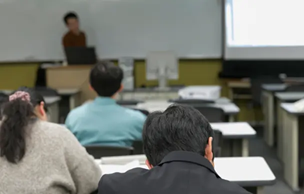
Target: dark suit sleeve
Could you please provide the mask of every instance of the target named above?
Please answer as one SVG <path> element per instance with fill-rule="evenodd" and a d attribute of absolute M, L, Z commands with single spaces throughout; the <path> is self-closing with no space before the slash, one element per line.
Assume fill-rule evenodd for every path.
<path fill-rule="evenodd" d="M 102 177 L 98 185 L 98 194 L 114 194 L 114 192 L 111 188 L 111 184 L 110 186 L 109 183 L 107 175 L 106 175 L 102 176 Z"/>

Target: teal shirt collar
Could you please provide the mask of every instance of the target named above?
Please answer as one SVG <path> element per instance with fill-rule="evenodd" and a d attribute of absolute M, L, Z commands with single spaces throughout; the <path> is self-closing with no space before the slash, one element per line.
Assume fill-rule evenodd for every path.
<path fill-rule="evenodd" d="M 99 105 L 114 105 L 116 104 L 116 100 L 109 97 L 96 97 L 94 101 L 94 103 L 98 104 Z"/>

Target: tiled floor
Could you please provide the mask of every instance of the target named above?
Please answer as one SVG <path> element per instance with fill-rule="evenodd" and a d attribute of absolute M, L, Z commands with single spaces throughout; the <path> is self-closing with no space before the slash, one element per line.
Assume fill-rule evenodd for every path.
<path fill-rule="evenodd" d="M 274 173 L 277 179 L 276 184 L 272 186 L 265 187 L 263 191 L 263 194 L 294 194 L 284 181 L 283 178 L 283 170 L 281 164 L 278 159 L 276 155 L 276 150 L 271 148 L 263 141 L 262 137 L 258 137 L 255 139 L 250 140 L 250 146 L 249 144 L 250 150 L 250 156 L 260 156 L 264 157 L 267 162 Z"/>

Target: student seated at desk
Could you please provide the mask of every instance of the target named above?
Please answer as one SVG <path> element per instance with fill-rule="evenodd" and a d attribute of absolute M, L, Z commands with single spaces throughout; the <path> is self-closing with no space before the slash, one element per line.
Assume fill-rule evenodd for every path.
<path fill-rule="evenodd" d="M 9 97 L 9 101 L 4 104 L 2 112 L 3 116 L 0 126 L 0 193 L 15 194 L 13 193 L 28 194 L 41 193 L 64 194 L 68 193 L 73 194 L 88 194 L 96 190 L 101 175 L 100 168 L 96 165 L 94 160 L 79 143 L 70 131 L 64 127 L 52 123 L 46 122 L 45 102 L 42 96 L 27 88 L 21 88 Z"/>
<path fill-rule="evenodd" d="M 170 106 L 165 112 L 155 112 L 149 115 L 145 123 L 143 131 L 143 146 L 147 159 L 146 163 L 150 170 L 139 168 L 131 170 L 125 173 L 117 173 L 103 176 L 100 180 L 98 190 L 99 194 L 171 194 L 248 194 L 248 192 L 239 186 L 222 179 L 215 171 L 213 164 L 213 160 L 212 141 L 213 131 L 210 125 L 204 116 L 194 108 L 180 105 Z"/>
<path fill-rule="evenodd" d="M 100 145 L 123 146 L 131 146 L 134 140 L 141 140 L 143 124 L 146 118 L 141 112 L 129 109 L 118 105 L 114 99 L 118 92 L 122 90 L 122 85 L 123 73 L 120 67 L 116 66 L 112 62 L 103 61 L 93 67 L 90 74 L 90 81 L 91 87 L 98 95 L 94 101 L 86 103 L 70 112 L 65 123 L 68 129 L 70 129 L 80 142 L 83 145 Z"/>

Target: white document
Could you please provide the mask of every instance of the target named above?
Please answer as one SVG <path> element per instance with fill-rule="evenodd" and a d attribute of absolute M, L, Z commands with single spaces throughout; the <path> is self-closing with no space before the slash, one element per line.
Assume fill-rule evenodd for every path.
<path fill-rule="evenodd" d="M 146 168 L 147 170 L 147 167 L 143 165 L 140 165 L 140 162 L 137 160 L 135 160 L 131 162 L 124 165 L 100 165 L 101 171 L 102 169 L 102 174 L 106 174 L 119 173 L 123 173 L 132 169 L 137 168 Z"/>
<path fill-rule="evenodd" d="M 304 111 L 304 99 L 302 99 L 294 103 L 294 106 L 296 110 L 300 112 Z"/>

